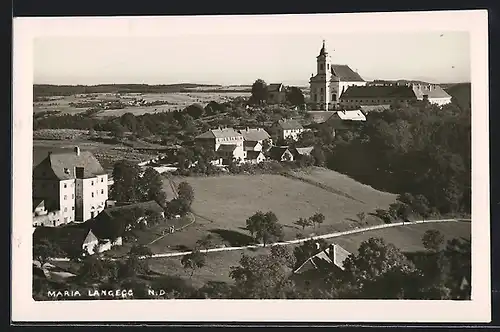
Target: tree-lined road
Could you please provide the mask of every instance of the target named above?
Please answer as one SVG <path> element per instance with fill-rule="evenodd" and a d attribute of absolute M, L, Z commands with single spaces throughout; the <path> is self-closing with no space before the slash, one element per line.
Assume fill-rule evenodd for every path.
<path fill-rule="evenodd" d="M 408 222 L 401 222 L 388 224 L 384 224 L 355 229 L 346 231 L 330 233 L 306 238 L 292 240 L 272 243 L 267 244 L 268 247 L 278 245 L 287 245 L 303 243 L 309 240 L 322 239 L 326 239 L 355 234 L 370 231 L 394 227 L 429 223 L 452 222 L 470 222 L 472 219 L 437 219 L 435 220 L 424 220 Z M 260 248 L 264 246 L 263 244 L 254 244 L 256 245 L 251 245 L 236 247 L 223 247 L 200 250 L 200 252 L 205 253 L 241 250 L 256 248 Z M 153 254 L 150 258 L 163 258 L 184 256 L 192 253 L 192 251 L 187 251 L 183 252 L 174 252 Z M 69 261 L 69 258 L 54 258 L 53 261 Z M 110 260 L 119 260 L 124 258 L 114 258 Z"/>

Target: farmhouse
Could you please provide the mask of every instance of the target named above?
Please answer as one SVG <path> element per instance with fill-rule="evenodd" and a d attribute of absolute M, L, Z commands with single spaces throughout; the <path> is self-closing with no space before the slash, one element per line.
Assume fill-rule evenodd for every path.
<path fill-rule="evenodd" d="M 331 116 L 330 120 L 338 119 L 344 121 L 366 121 L 366 117 L 365 116 L 361 110 L 352 110 L 346 111 L 348 110 L 344 111 L 338 111 L 334 114 Z"/>
<path fill-rule="evenodd" d="M 271 137 L 267 131 L 262 128 L 248 128 L 248 127 L 243 130 L 239 130 L 238 132 L 242 135 L 245 143 L 247 144 L 258 143 L 262 146 L 264 145 L 264 141 L 269 140 L 270 143 L 272 143 Z M 256 150 L 254 149 L 254 151 L 258 151 Z"/>
<path fill-rule="evenodd" d="M 273 146 L 268 152 L 269 158 L 273 160 L 282 162 L 285 161 L 292 161 L 294 160 L 294 156 L 292 152 L 290 151 L 288 147 L 284 146 Z"/>
<path fill-rule="evenodd" d="M 219 128 L 210 130 L 200 135 L 195 138 L 195 143 L 216 152 L 220 157 L 224 159 L 226 163 L 230 160 L 234 159 L 244 160 L 245 156 L 243 145 L 244 140 L 243 135 L 232 128 Z"/>
<path fill-rule="evenodd" d="M 317 71 L 316 75 L 311 74 L 310 83 L 310 105 L 312 110 L 326 110 L 335 109 L 338 105 L 339 100 L 348 87 L 353 86 L 364 86 L 366 83 L 357 72 L 353 71 L 348 65 L 336 64 L 332 64 L 330 57 L 326 48 L 325 41 L 323 41 L 323 45 L 317 58 Z"/>
<path fill-rule="evenodd" d="M 286 90 L 285 86 L 281 83 L 274 83 L 268 85 L 268 102 L 274 104 L 280 104 L 285 102 L 286 98 Z"/>
<path fill-rule="evenodd" d="M 337 269 L 344 270 L 344 262 L 351 253 L 346 250 L 339 245 L 333 243 L 326 249 L 314 255 L 309 258 L 294 271 L 295 274 L 300 274 L 310 270 L 331 269 Z"/>
<path fill-rule="evenodd" d="M 266 158 L 262 151 L 248 151 L 247 153 L 247 157 L 245 161 L 247 163 L 253 164 L 257 164 L 262 162 L 266 160 Z"/>
<path fill-rule="evenodd" d="M 296 148 L 290 149 L 294 157 L 294 160 L 299 160 L 304 157 L 310 156 L 312 151 L 313 151 L 314 147 L 310 146 L 312 147 L 306 147 Z"/>
<path fill-rule="evenodd" d="M 299 135 L 304 131 L 304 129 L 302 125 L 296 120 L 292 119 L 280 119 L 282 120 L 278 120 L 275 124 L 274 127 L 277 131 L 280 138 L 284 140 L 290 138 L 294 140 L 297 140 Z"/>
<path fill-rule="evenodd" d="M 71 256 L 73 255 L 78 256 L 83 252 L 83 253 L 91 255 L 95 253 L 99 246 L 100 241 L 88 226 L 82 225 L 65 225 L 58 227 L 40 227 L 36 229 L 33 235 L 33 243 L 39 243 L 43 238 L 57 245 L 66 253 Z"/>
<path fill-rule="evenodd" d="M 33 221 L 33 223 L 48 225 L 51 221 L 53 226 L 75 221 L 82 222 L 92 218 L 105 208 L 105 203 L 108 198 L 108 175 L 93 154 L 88 151 L 82 151 L 76 146 L 73 153 L 51 153 L 37 165 L 33 168 L 33 191 L 34 209 L 38 209 L 34 214 L 47 216 Z M 43 208 L 39 205 L 43 199 Z"/>

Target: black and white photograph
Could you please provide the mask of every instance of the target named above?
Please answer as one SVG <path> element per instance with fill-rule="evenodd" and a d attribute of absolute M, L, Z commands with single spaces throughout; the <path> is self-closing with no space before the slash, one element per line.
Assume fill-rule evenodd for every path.
<path fill-rule="evenodd" d="M 13 304 L 22 318 L 58 320 L 176 320 L 219 321 L 255 320 L 380 321 L 486 321 L 490 320 L 488 113 L 487 15 L 485 11 L 399 13 L 91 18 L 14 19 L 13 208 Z"/>

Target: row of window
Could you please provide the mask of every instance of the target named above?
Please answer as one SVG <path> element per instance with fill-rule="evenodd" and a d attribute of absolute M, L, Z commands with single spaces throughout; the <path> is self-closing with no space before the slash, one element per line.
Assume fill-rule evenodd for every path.
<path fill-rule="evenodd" d="M 224 138 L 220 138 L 217 140 L 222 141 L 229 141 L 242 139 L 238 137 L 226 137 Z"/>
<path fill-rule="evenodd" d="M 68 209 L 66 206 L 64 209 L 64 212 L 67 212 L 68 210 Z M 75 209 L 74 205 L 73 207 L 72 205 L 72 211 L 76 210 Z"/>
<path fill-rule="evenodd" d="M 64 195 L 64 200 L 67 200 L 68 196 L 69 195 Z M 101 194 L 104 194 L 104 189 L 101 189 Z M 91 197 L 94 197 L 94 192 L 91 192 Z M 73 196 L 70 198 L 74 199 L 74 194 L 70 195 Z M 96 194 L 99 194 L 99 191 L 96 191 Z"/>

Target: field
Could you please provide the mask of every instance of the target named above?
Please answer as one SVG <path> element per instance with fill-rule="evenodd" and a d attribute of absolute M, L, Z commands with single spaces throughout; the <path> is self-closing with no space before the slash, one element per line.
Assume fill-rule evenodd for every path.
<path fill-rule="evenodd" d="M 92 151 L 103 167 L 107 170 L 111 172 L 114 162 L 121 159 L 125 159 L 138 162 L 150 159 L 154 154 L 140 153 L 129 147 L 82 140 L 70 140 L 66 141 L 62 140 L 33 140 L 33 167 L 41 161 L 47 156 L 50 151 L 55 152 L 53 153 L 72 151 L 77 144 L 82 151 Z"/>
<path fill-rule="evenodd" d="M 207 92 L 200 89 L 189 92 L 155 93 L 148 93 L 140 94 L 136 93 L 126 94 L 121 94 L 119 98 L 123 103 L 135 98 L 142 99 L 148 102 L 159 101 L 165 101 L 167 104 L 151 106 L 128 106 L 122 109 L 109 109 L 103 110 L 96 116 L 120 116 L 125 113 L 129 112 L 135 115 L 139 115 L 147 113 L 170 111 L 178 109 L 182 109 L 193 103 L 198 103 L 204 106 L 210 101 L 225 102 L 240 96 L 247 97 L 251 94 L 246 90 L 234 88 L 236 89 L 225 89 L 220 91 L 214 90 Z M 58 97 L 48 101 L 40 101 L 34 103 L 34 112 L 51 111 L 60 111 L 67 114 L 74 114 L 84 112 L 89 108 L 77 108 L 70 105 L 71 102 L 81 102 L 90 99 L 87 97 L 83 97 L 79 95 L 72 95 L 70 96 Z M 105 101 L 111 98 L 116 99 L 115 94 L 97 94 L 96 101 L 100 100 Z"/>
<path fill-rule="evenodd" d="M 259 210 L 264 212 L 273 211 L 277 216 L 280 223 L 284 226 L 285 240 L 294 239 L 299 232 L 305 235 L 329 233 L 362 227 L 372 224 L 377 224 L 382 221 L 368 214 L 378 208 L 387 208 L 395 199 L 396 195 L 380 192 L 366 186 L 365 191 L 351 191 L 370 203 L 363 202 L 359 199 L 346 197 L 337 193 L 331 192 L 300 180 L 293 179 L 278 175 L 255 175 L 251 176 L 237 175 L 225 175 L 216 177 L 200 177 L 178 178 L 173 182 L 187 181 L 193 187 L 195 194 L 195 199 L 192 206 L 196 219 L 196 227 L 191 226 L 182 233 L 172 235 L 166 241 L 170 247 L 181 245 L 185 248 L 192 248 L 197 239 L 206 234 L 212 234 L 223 243 L 234 246 L 249 244 L 252 240 L 245 228 L 246 224 L 246 219 Z M 315 228 L 309 227 L 304 230 L 293 224 L 301 217 L 308 218 L 318 212 L 325 214 L 325 222 L 320 226 Z M 363 186 L 348 178 L 343 180 L 339 188 L 348 189 L 349 185 L 354 187 Z M 368 215 L 364 221 L 360 222 L 356 216 L 359 212 L 364 212 Z M 169 196 L 173 195 L 169 183 L 165 180 L 164 188 Z M 324 171 L 333 173 L 332 182 L 338 174 L 332 171 Z M 158 247 L 154 251 L 158 252 L 162 244 L 158 243 Z"/>
<path fill-rule="evenodd" d="M 445 241 L 462 237 L 470 239 L 471 233 L 471 226 L 470 222 L 443 222 L 441 223 L 432 223 L 393 227 L 385 229 L 371 231 L 335 238 L 330 241 L 338 244 L 352 253 L 357 252 L 360 244 L 372 237 L 381 237 L 388 243 L 392 243 L 401 250 L 407 252 L 415 252 L 425 250 L 421 241 L 422 237 L 427 230 L 434 229 L 440 231 L 445 237 Z"/>

